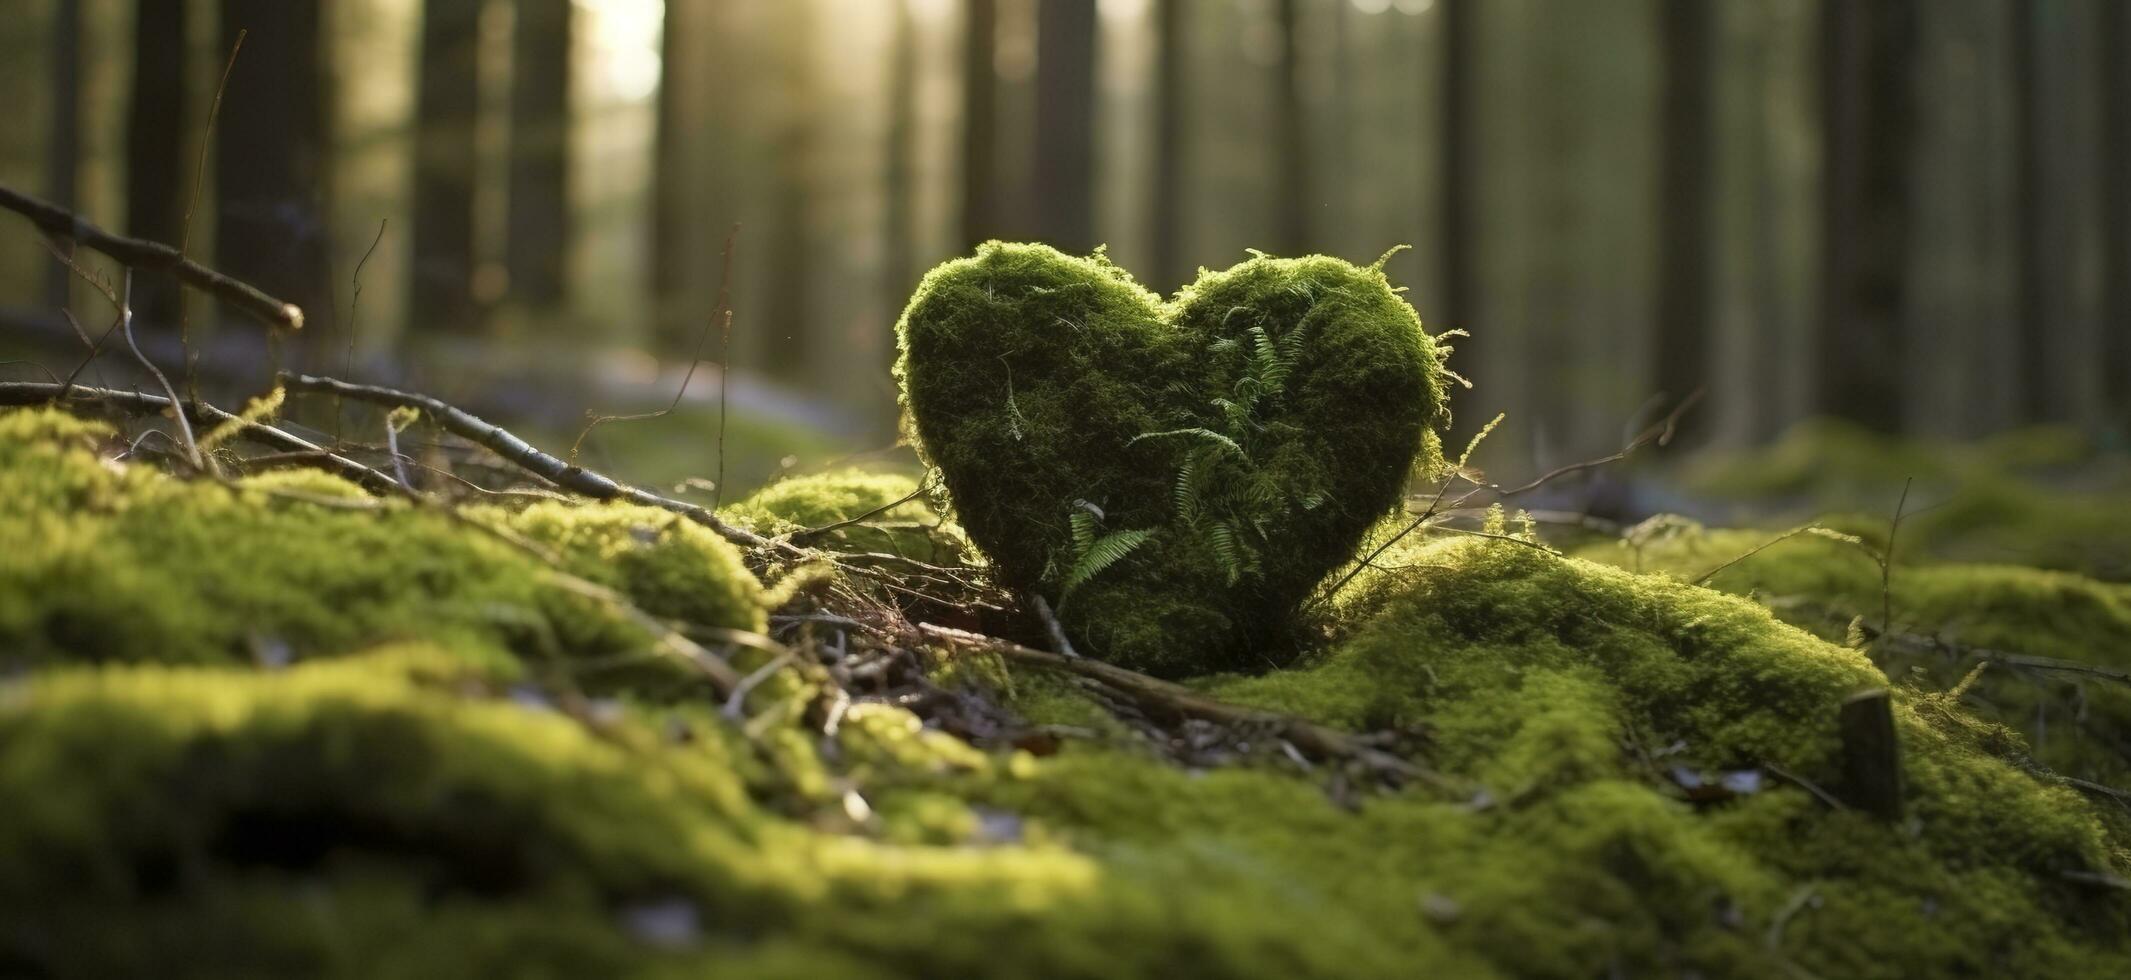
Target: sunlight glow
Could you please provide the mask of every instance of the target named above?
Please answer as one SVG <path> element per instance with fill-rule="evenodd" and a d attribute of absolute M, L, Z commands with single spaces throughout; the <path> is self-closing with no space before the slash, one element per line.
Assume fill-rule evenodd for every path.
<path fill-rule="evenodd" d="M 664 3 L 660 0 L 574 0 L 581 16 L 583 35 L 590 50 L 585 53 L 600 101 L 636 102 L 649 99 L 656 90 L 660 75 L 660 35 L 663 27 Z"/>

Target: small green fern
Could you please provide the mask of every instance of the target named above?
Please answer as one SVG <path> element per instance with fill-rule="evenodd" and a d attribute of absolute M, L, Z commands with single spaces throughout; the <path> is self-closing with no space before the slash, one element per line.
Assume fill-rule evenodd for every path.
<path fill-rule="evenodd" d="M 1129 555 L 1143 544 L 1154 532 L 1150 529 L 1132 529 L 1112 532 L 1094 540 L 1080 552 L 1061 586 L 1060 597 L 1061 607 L 1075 589 Z M 1076 541 L 1080 524 L 1075 521 Z"/>

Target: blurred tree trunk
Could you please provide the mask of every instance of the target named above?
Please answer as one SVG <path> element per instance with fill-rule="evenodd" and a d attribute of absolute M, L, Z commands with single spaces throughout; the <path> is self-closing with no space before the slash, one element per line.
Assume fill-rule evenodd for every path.
<path fill-rule="evenodd" d="M 47 143 L 46 176 L 46 197 L 61 207 L 74 208 L 78 194 L 78 171 L 80 154 L 81 52 L 82 11 L 80 0 L 58 0 L 53 16 L 50 69 L 51 127 Z M 53 262 L 46 272 L 46 303 L 65 309 L 71 294 L 72 273 L 62 264 Z"/>
<path fill-rule="evenodd" d="M 887 88 L 889 120 L 885 158 L 883 288 L 889 304 L 899 313 L 902 300 L 915 287 L 917 246 L 914 214 L 917 80 L 917 32 L 909 0 L 893 0 L 893 18 Z"/>
<path fill-rule="evenodd" d="M 996 105 L 998 88 L 995 67 L 998 10 L 996 0 L 967 0 L 964 36 L 964 72 L 961 196 L 961 236 L 966 247 L 973 247 L 998 234 Z"/>
<path fill-rule="evenodd" d="M 1037 232 L 1044 241 L 1068 253 L 1081 254 L 1093 249 L 1093 144 L 1097 26 L 1095 0 L 1039 0 L 1038 12 L 1034 184 Z"/>
<path fill-rule="evenodd" d="M 1185 283 L 1191 272 L 1184 260 L 1185 223 L 1188 219 L 1184 182 L 1188 127 L 1187 0 L 1155 0 L 1156 61 L 1154 86 L 1155 120 L 1151 206 L 1154 260 L 1152 275 L 1158 289 L 1167 292 Z"/>
<path fill-rule="evenodd" d="M 134 68 L 126 143 L 127 234 L 177 246 L 194 162 L 187 153 L 188 123 L 186 116 L 187 73 L 186 2 L 179 0 L 135 0 Z M 137 284 L 137 314 L 152 323 L 174 323 L 177 312 L 177 285 L 163 276 L 150 284 Z"/>
<path fill-rule="evenodd" d="M 2117 0 L 2104 0 L 2100 5 L 2102 50 L 2102 91 L 2097 100 L 2103 117 L 2100 121 L 2103 286 L 2104 394 L 2111 420 L 2124 430 L 2131 431 L 2131 54 L 2131 5 Z"/>
<path fill-rule="evenodd" d="M 2013 110 L 2016 122 L 2015 203 L 2017 275 L 2015 324 L 2019 418 L 2029 424 L 2057 417 L 2054 395 L 2066 384 L 2051 369 L 2056 321 L 2051 300 L 2056 275 L 2067 264 L 2062 230 L 2053 219 L 2050 157 L 2056 107 L 2041 77 L 2042 39 L 2037 20 L 2045 14 L 2033 0 L 2013 0 L 2005 9 L 2010 18 L 2007 35 L 2012 51 Z"/>
<path fill-rule="evenodd" d="M 1470 329 L 1475 300 L 1478 241 L 1470 219 L 1477 189 L 1474 161 L 1477 135 L 1473 114 L 1475 61 L 1477 57 L 1474 0 L 1438 0 L 1441 14 L 1440 99 L 1436 145 L 1440 175 L 1435 191 L 1439 196 L 1441 287 L 1439 329 Z M 1459 343 L 1455 370 L 1468 379 L 1479 379 L 1477 352 L 1484 352 L 1485 344 Z"/>
<path fill-rule="evenodd" d="M 1308 138 L 1305 124 L 1300 61 L 1300 0 L 1277 0 L 1276 11 L 1280 49 L 1274 117 L 1277 167 L 1274 190 L 1277 204 L 1276 252 L 1293 257 L 1307 253 L 1311 246 L 1310 209 L 1316 197 L 1312 192 Z"/>
<path fill-rule="evenodd" d="M 478 61 L 481 0 L 427 0 L 422 4 L 416 121 L 410 324 L 415 330 L 471 334 L 479 329 L 473 286 L 475 255 L 475 188 L 477 179 Z"/>
<path fill-rule="evenodd" d="M 570 230 L 568 163 L 572 115 L 570 101 L 572 38 L 572 0 L 517 0 L 512 53 L 510 155 L 505 255 L 511 292 L 522 305 L 550 307 L 563 301 L 566 278 L 565 266 Z"/>
<path fill-rule="evenodd" d="M 1710 218 L 1712 153 L 1711 131 L 1714 78 L 1711 67 L 1713 9 L 1705 0 L 1664 0 L 1661 7 L 1662 93 L 1658 180 L 1660 266 L 1654 365 L 1656 388 L 1668 404 L 1675 404 L 1706 384 L 1710 368 L 1708 343 L 1714 331 L 1708 257 L 1717 244 Z"/>
<path fill-rule="evenodd" d="M 1909 211 L 1907 172 L 1913 120 L 1910 64 L 1914 51 L 1916 0 L 1878 0 L 1872 3 L 1821 0 L 1821 123 L 1823 128 L 1822 219 L 1822 309 L 1815 360 L 1818 410 L 1888 432 L 1899 432 L 1902 423 L 1903 317 L 1907 298 L 1906 257 Z"/>
<path fill-rule="evenodd" d="M 229 76 L 215 130 L 214 178 L 219 202 L 215 255 L 222 271 L 305 308 L 309 324 L 320 327 L 333 321 L 328 218 L 330 158 L 324 17 L 321 0 L 223 0 L 220 50 L 230 51 L 241 29 L 247 32 L 244 48 Z"/>
<path fill-rule="evenodd" d="M 775 54 L 784 95 L 775 123 L 775 153 L 770 181 L 769 244 L 769 287 L 762 303 L 766 370 L 781 378 L 802 383 L 821 347 L 812 318 L 820 314 L 812 300 L 809 274 L 815 258 L 810 252 L 810 178 L 814 170 L 816 99 L 811 53 L 816 23 L 811 0 L 779 0 L 782 15 L 777 24 L 782 46 Z"/>

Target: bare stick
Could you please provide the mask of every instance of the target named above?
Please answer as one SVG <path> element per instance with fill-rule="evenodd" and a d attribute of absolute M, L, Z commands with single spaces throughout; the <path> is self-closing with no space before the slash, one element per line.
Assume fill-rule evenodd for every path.
<path fill-rule="evenodd" d="M 1648 444 L 1668 445 L 1675 434 L 1679 419 L 1703 397 L 1703 390 L 1696 389 L 1657 424 L 1646 430 L 1614 454 L 1561 467 L 1518 487 L 1507 489 L 1491 484 L 1479 484 L 1451 504 L 1452 508 L 1460 508 L 1477 494 L 1491 489 L 1499 497 L 1516 496 L 1536 489 L 1554 480 L 1573 473 L 1623 460 Z M 1427 509 L 1360 560 L 1328 589 L 1313 597 L 1312 603 L 1328 601 L 1387 550 L 1404 538 L 1427 524 L 1438 511 L 1449 485 L 1448 479 L 1437 490 Z"/>
<path fill-rule="evenodd" d="M 381 242 L 386 230 L 389 219 L 381 219 L 378 230 L 371 244 L 357 263 L 351 276 L 352 292 L 346 331 L 343 375 L 353 376 L 353 360 L 356 346 L 359 304 L 362 288 L 361 274 Z M 336 397 L 334 407 L 335 429 L 335 443 L 341 441 L 343 420 L 342 402 Z"/>
<path fill-rule="evenodd" d="M 1705 572 L 1690 583 L 1698 586 L 1706 583 L 1723 571 L 1739 563 L 1751 558 L 1784 541 L 1799 535 L 1821 530 L 1820 526 L 1815 524 L 1807 524 L 1786 531 L 1742 554 L 1732 558 Z"/>
<path fill-rule="evenodd" d="M 195 173 L 182 222 L 178 253 L 181 259 L 188 253 L 191 229 L 199 201 L 209 154 L 213 143 L 213 134 L 230 77 L 249 29 L 239 28 L 216 88 L 196 159 Z M 190 308 L 181 290 L 178 297 L 179 309 L 180 345 L 185 357 L 185 378 L 188 394 L 193 400 L 198 401 L 195 373 L 197 357 L 191 348 L 189 330 Z"/>
<path fill-rule="evenodd" d="M 304 454 L 324 463 L 327 468 L 374 491 L 393 493 L 400 489 L 392 478 L 352 459 L 330 451 L 279 428 L 242 418 L 206 403 L 177 403 L 183 414 L 200 423 L 227 424 L 233 420 L 245 423 L 237 434 L 239 438 L 284 452 Z M 166 397 L 133 391 L 32 382 L 0 382 L 0 405 L 76 404 L 81 405 L 100 405 L 135 414 L 159 414 L 170 410 L 174 403 Z"/>
<path fill-rule="evenodd" d="M 1891 573 L 1897 536 L 1903 519 L 1906 503 L 1913 481 L 1912 477 L 1905 480 L 1902 492 L 1890 523 L 1888 539 L 1884 549 L 1878 558 L 1881 573 L 1882 599 L 1882 628 L 1889 631 L 1893 630 L 1891 590 Z"/>
<path fill-rule="evenodd" d="M 169 272 L 182 282 L 240 308 L 268 325 L 294 330 L 303 327 L 304 313 L 298 306 L 275 298 L 252 286 L 185 258 L 176 248 L 160 243 L 114 235 L 63 208 L 0 185 L 0 207 L 21 214 L 47 234 L 88 247 L 130 268 Z"/>
<path fill-rule="evenodd" d="M 683 515 L 735 543 L 754 548 L 776 548 L 776 542 L 723 522 L 707 507 L 667 498 L 624 484 L 541 451 L 510 432 L 432 396 L 378 386 L 355 384 L 331 378 L 283 372 L 278 381 L 293 391 L 329 394 L 388 407 L 408 407 L 421 410 L 445 429 L 485 447 L 511 463 L 573 493 L 599 500 L 622 499 Z"/>
<path fill-rule="evenodd" d="M 1031 592 L 1029 596 L 1030 602 L 1044 624 L 1057 652 L 1065 656 L 1078 659 L 1080 656 L 1071 644 L 1060 622 L 1047 601 L 1041 594 Z"/>
<path fill-rule="evenodd" d="M 736 224 L 725 242 L 722 254 L 719 293 L 719 308 L 715 308 L 699 334 L 695 349 L 684 377 L 671 402 L 663 408 L 648 413 L 613 415 L 592 414 L 591 420 L 572 444 L 568 457 L 569 461 L 574 464 L 585 439 L 600 425 L 612 422 L 629 422 L 656 419 L 669 415 L 679 407 L 702 359 L 712 330 L 716 325 L 728 293 L 733 251 L 738 229 Z M 723 310 L 724 314 L 729 322 L 729 310 Z"/>
<path fill-rule="evenodd" d="M 1363 737 L 1287 715 L 1216 701 L 1188 688 L 1098 661 L 1029 648 L 998 638 L 922 622 L 914 627 L 926 638 L 980 648 L 1024 663 L 1088 677 L 1138 699 L 1166 707 L 1180 714 L 1222 724 L 1267 727 L 1315 758 L 1351 758 L 1383 773 L 1416 779 L 1446 791 L 1457 789 L 1448 779 L 1411 761 L 1373 746 Z"/>
<path fill-rule="evenodd" d="M 803 544 L 823 535 L 845 528 L 857 525 L 911 501 L 931 491 L 934 485 L 929 480 L 906 495 L 851 518 L 816 527 L 793 532 L 788 538 L 796 544 Z"/>
<path fill-rule="evenodd" d="M 134 335 L 131 299 L 134 271 L 128 266 L 123 274 L 118 313 L 124 339 L 136 359 L 146 371 L 152 375 L 163 389 L 172 405 L 180 403 L 176 391 L 162 371 L 141 352 Z M 172 416 L 191 464 L 195 469 L 206 470 L 207 466 L 196 441 L 189 421 L 184 411 L 171 411 Z"/>

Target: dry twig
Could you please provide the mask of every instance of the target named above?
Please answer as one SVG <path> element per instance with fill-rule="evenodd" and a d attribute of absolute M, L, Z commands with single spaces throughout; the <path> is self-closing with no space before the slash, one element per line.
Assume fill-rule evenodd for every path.
<path fill-rule="evenodd" d="M 914 627 L 925 638 L 989 651 L 1023 663 L 1091 678 L 1138 701 L 1156 705 L 1183 716 L 1226 725 L 1264 727 L 1316 759 L 1351 759 L 1388 778 L 1417 780 L 1446 791 L 1457 789 L 1449 780 L 1434 771 L 1375 746 L 1370 739 L 1288 715 L 1220 702 L 1190 689 L 1103 662 L 1035 649 L 994 637 L 922 622 Z"/>
<path fill-rule="evenodd" d="M 0 184 L 0 207 L 21 214 L 46 234 L 90 248 L 130 268 L 169 272 L 182 282 L 231 304 L 269 325 L 294 330 L 303 327 L 305 313 L 296 305 L 275 298 L 254 287 L 186 258 L 179 250 L 165 244 L 112 234 L 65 209 Z"/>

